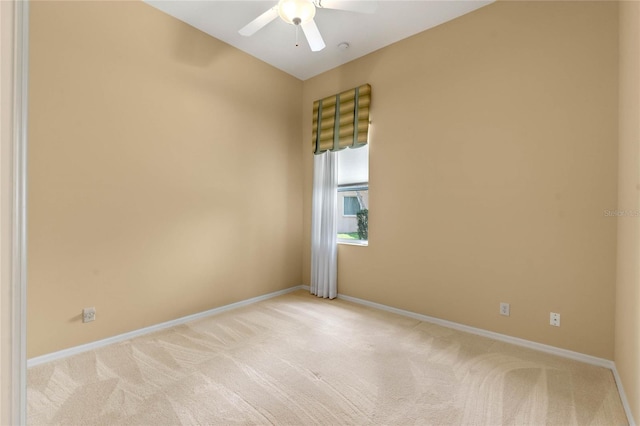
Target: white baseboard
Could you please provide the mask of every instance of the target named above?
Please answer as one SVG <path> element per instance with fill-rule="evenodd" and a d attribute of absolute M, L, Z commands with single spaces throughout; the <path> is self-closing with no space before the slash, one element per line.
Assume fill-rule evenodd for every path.
<path fill-rule="evenodd" d="M 630 405 L 623 387 L 622 381 L 618 373 L 615 363 L 612 370 L 615 380 L 626 415 L 629 422 L 629 426 L 636 426 L 631 409 Z"/>
<path fill-rule="evenodd" d="M 388 306 L 349 296 L 339 294 L 338 298 L 359 304 L 375 308 L 413 318 L 421 321 L 435 324 L 465 332 L 490 338 L 496 340 L 517 345 L 560 356 L 607 368 L 612 368 L 614 364 L 613 361 L 584 354 L 547 345 L 490 331 L 453 322 Z"/>
<path fill-rule="evenodd" d="M 81 345 L 48 354 L 32 358 L 27 361 L 27 368 L 46 363 L 109 345 L 168 328 L 191 321 L 203 318 L 272 298 L 302 289 L 306 286 L 295 286 L 286 289 L 259 296 L 234 303 L 176 319 L 118 335 L 104 339 Z"/>
<path fill-rule="evenodd" d="M 469 333 L 520 346 L 610 369 L 613 374 L 630 426 L 636 426 L 631 411 L 623 386 L 615 365 L 613 361 L 547 345 L 449 321 L 392 307 L 385 305 L 345 295 L 338 294 L 338 298 L 343 300 L 427 322 Z M 217 314 L 289 293 L 298 290 L 310 291 L 310 287 L 306 285 L 300 285 L 252 298 L 184 317 L 129 332 L 101 340 L 29 359 L 26 367 L 31 367 L 127 340 L 136 337 Z"/>
<path fill-rule="evenodd" d="M 621 399 L 630 426 L 636 426 L 631 411 L 622 383 L 617 371 L 614 361 L 596 357 L 548 345 L 469 326 L 392 307 L 385 305 L 349 296 L 338 294 L 338 298 L 344 300 L 389 312 L 412 318 L 425 322 L 431 323 L 504 342 L 575 360 L 589 364 L 610 369 L 612 371 Z"/>

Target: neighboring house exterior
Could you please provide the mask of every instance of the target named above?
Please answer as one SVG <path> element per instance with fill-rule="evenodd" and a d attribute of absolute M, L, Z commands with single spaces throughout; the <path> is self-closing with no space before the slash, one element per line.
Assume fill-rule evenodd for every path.
<path fill-rule="evenodd" d="M 368 209 L 368 187 L 362 187 L 360 188 L 351 188 L 347 190 L 338 190 L 338 197 L 337 231 L 339 233 L 352 233 L 358 231 L 357 212 L 364 209 Z"/>

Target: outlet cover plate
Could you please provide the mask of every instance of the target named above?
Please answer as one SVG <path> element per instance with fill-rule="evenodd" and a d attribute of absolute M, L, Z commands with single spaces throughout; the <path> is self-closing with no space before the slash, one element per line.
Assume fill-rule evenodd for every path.
<path fill-rule="evenodd" d="M 502 302 L 501 304 L 500 302 L 500 314 L 504 316 L 509 316 L 510 314 L 510 305 L 511 304 Z"/>
<path fill-rule="evenodd" d="M 96 318 L 96 312 L 95 307 L 92 307 L 88 308 L 84 308 L 83 311 L 83 323 L 94 321 Z"/>
<path fill-rule="evenodd" d="M 560 314 L 558 313 L 551 312 L 550 315 L 550 325 L 558 327 L 560 326 Z"/>

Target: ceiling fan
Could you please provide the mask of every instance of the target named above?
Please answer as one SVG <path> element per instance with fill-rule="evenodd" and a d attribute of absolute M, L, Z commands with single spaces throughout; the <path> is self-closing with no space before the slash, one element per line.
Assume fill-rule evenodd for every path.
<path fill-rule="evenodd" d="M 279 0 L 277 4 L 259 16 L 241 29 L 240 28 L 239 33 L 244 36 L 251 36 L 271 22 L 279 16 L 283 21 L 296 26 L 296 46 L 298 45 L 297 40 L 297 33 L 298 27 L 301 27 L 312 51 L 319 51 L 325 48 L 325 43 L 314 20 L 316 9 L 332 9 L 363 13 L 374 13 L 377 8 L 377 1 L 333 0 Z"/>

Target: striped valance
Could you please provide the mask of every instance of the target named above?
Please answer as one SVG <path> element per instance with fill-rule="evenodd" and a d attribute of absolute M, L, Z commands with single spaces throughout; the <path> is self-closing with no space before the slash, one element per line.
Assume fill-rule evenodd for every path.
<path fill-rule="evenodd" d="M 312 139 L 314 154 L 320 154 L 328 150 L 337 151 L 349 147 L 358 147 L 367 144 L 369 123 L 369 109 L 371 97 L 371 87 L 368 83 L 358 87 L 314 102 L 313 117 Z"/>

